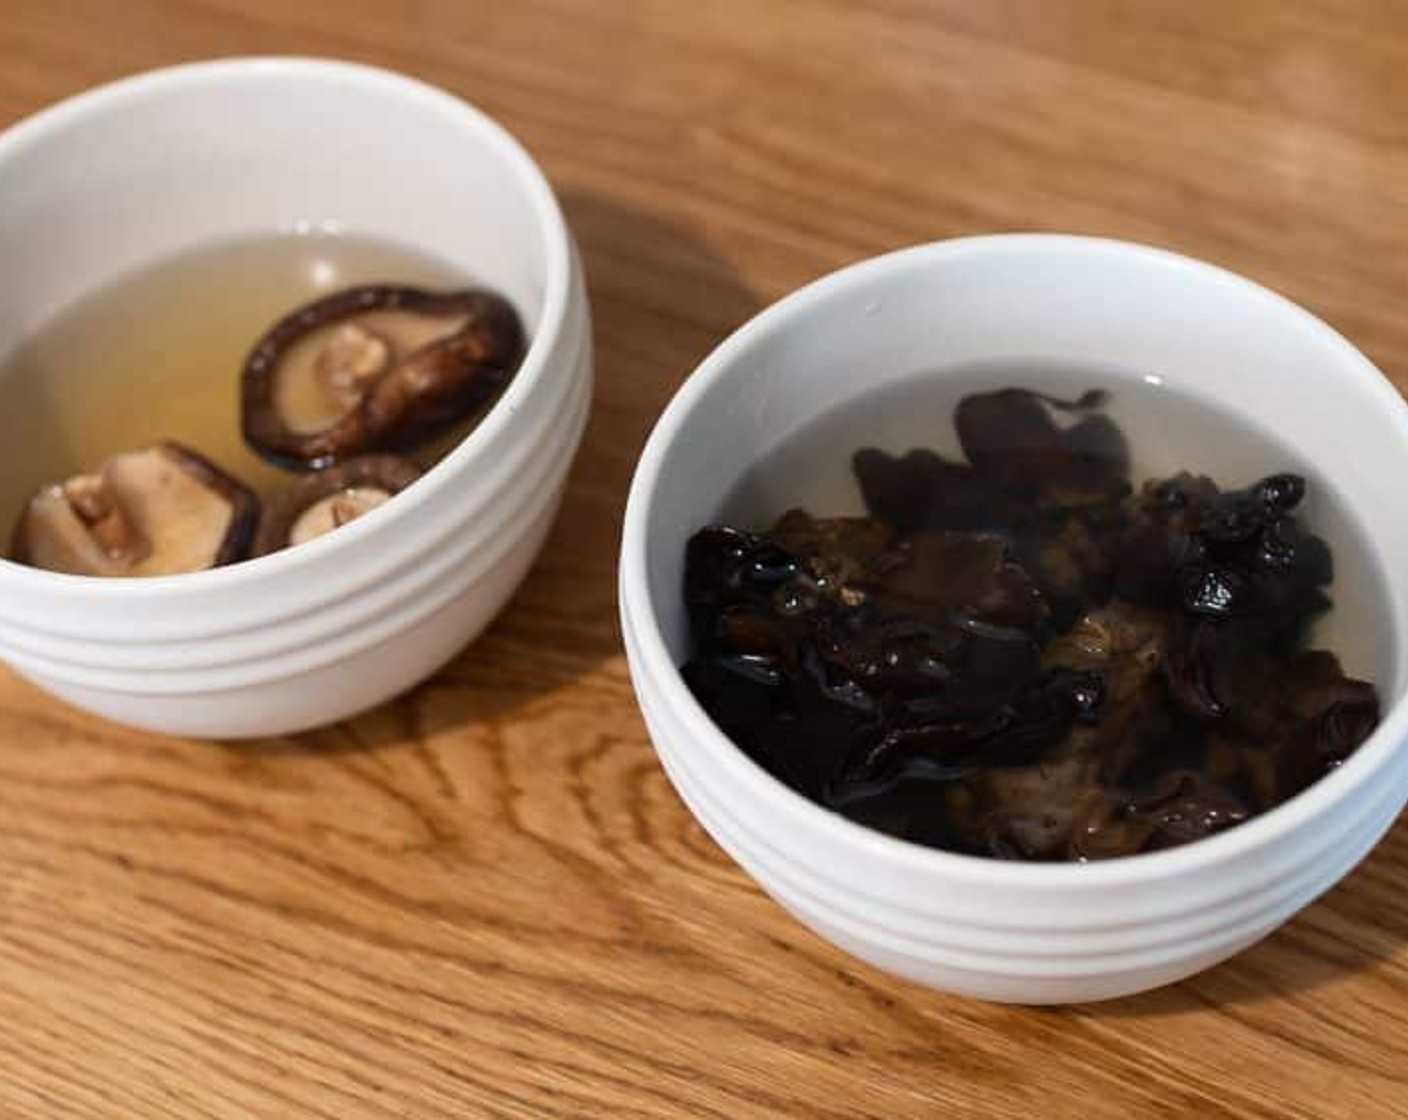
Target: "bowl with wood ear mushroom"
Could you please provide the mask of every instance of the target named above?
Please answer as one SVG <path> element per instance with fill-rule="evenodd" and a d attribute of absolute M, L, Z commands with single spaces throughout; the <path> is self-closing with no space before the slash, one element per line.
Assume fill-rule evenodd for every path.
<path fill-rule="evenodd" d="M 1408 713 L 1402 640 L 1408 631 L 1408 407 L 1381 374 L 1340 335 L 1285 299 L 1214 266 L 1139 245 L 1061 235 L 1009 235 L 934 243 L 860 263 L 793 293 L 727 338 L 686 381 L 653 430 L 631 484 L 622 543 L 618 599 L 630 673 L 654 747 L 675 788 L 703 826 L 770 896 L 817 934 L 874 966 L 943 990 L 999 1001 L 1053 1003 L 1106 999 L 1168 984 L 1226 960 L 1272 932 L 1336 883 L 1375 846 L 1408 800 Z"/>
<path fill-rule="evenodd" d="M 46 481 L 19 510 L 0 569 L 0 658 L 45 689 L 104 716 L 160 731 L 221 737 L 283 733 L 336 720 L 406 690 L 456 653 L 504 606 L 546 539 L 585 420 L 592 382 L 589 311 L 577 257 L 556 199 L 530 156 L 490 118 L 452 96 L 401 76 L 363 66 L 312 60 L 237 59 L 154 72 L 90 92 L 14 127 L 0 142 L 0 245 L 14 261 L 52 253 L 40 231 L 60 224 L 71 231 L 61 268 L 46 268 L 43 284 L 4 293 L 5 322 L 27 322 L 84 294 L 84 277 L 120 275 L 179 251 L 276 225 L 281 213 L 320 214 L 370 238 L 427 252 L 474 281 L 445 287 L 386 281 L 342 288 L 288 308 L 248 343 L 242 367 L 200 373 L 230 379 L 230 429 L 282 479 L 257 491 L 182 431 L 160 431 Z M 7 191 L 55 209 L 20 219 Z M 83 157 L 98 136 L 114 156 L 95 169 Z M 140 209 L 112 209 L 111 199 L 135 197 L 160 183 Z M 206 204 L 211 182 L 232 168 L 217 207 Z M 338 131 L 317 127 L 328 113 L 345 122 Z M 53 184 L 84 181 L 77 197 Z M 370 166 L 358 153 L 382 153 Z"/>

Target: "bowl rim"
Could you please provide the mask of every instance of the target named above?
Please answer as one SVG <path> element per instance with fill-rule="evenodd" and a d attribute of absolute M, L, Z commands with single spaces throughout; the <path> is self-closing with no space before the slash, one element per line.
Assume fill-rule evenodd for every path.
<path fill-rule="evenodd" d="M 288 78 L 352 86 L 449 118 L 487 143 L 505 161 L 530 205 L 546 252 L 542 312 L 518 371 L 473 429 L 411 486 L 342 529 L 293 548 L 202 571 L 126 579 L 54 572 L 18 563 L 3 555 L 8 537 L 0 537 L 0 582 L 21 591 L 95 602 L 131 602 L 233 591 L 252 582 L 288 577 L 309 569 L 335 565 L 337 554 L 358 548 L 367 535 L 389 531 L 481 458 L 480 451 L 506 427 L 523 402 L 554 370 L 550 361 L 568 324 L 575 256 L 570 233 L 558 201 L 543 171 L 524 147 L 504 126 L 463 98 L 425 81 L 390 69 L 332 58 L 294 55 L 251 55 L 190 62 L 149 70 L 89 88 L 42 109 L 0 132 L 0 166 L 24 150 L 96 114 L 122 110 L 147 98 L 178 96 L 192 89 Z"/>
<path fill-rule="evenodd" d="M 618 579 L 621 625 L 632 634 L 643 664 L 630 666 L 635 686 L 660 689 L 662 702 L 688 727 L 688 749 L 708 752 L 729 783 L 747 783 L 770 814 L 810 833 L 823 833 L 859 854 L 915 875 L 931 875 L 1004 889 L 1047 891 L 1108 888 L 1166 880 L 1212 864 L 1223 864 L 1284 839 L 1367 783 L 1408 738 L 1408 692 L 1400 695 L 1368 739 L 1342 765 L 1284 803 L 1228 831 L 1175 848 L 1085 863 L 1007 861 L 932 848 L 861 825 L 808 799 L 764 770 L 718 728 L 689 690 L 666 648 L 650 593 L 647 566 L 649 520 L 660 475 L 701 398 L 761 341 L 782 331 L 812 307 L 847 287 L 864 283 L 885 272 L 915 265 L 941 266 L 970 255 L 1040 249 L 1074 254 L 1104 253 L 1158 267 L 1171 268 L 1261 302 L 1316 334 L 1338 358 L 1343 373 L 1360 379 L 1365 390 L 1378 396 L 1383 415 L 1408 439 L 1408 404 L 1369 359 L 1331 326 L 1295 302 L 1229 269 L 1155 246 L 1110 238 L 1044 232 L 987 234 L 930 242 L 872 257 L 820 277 L 771 304 L 730 334 L 687 377 L 654 425 L 637 465 L 626 504 Z"/>

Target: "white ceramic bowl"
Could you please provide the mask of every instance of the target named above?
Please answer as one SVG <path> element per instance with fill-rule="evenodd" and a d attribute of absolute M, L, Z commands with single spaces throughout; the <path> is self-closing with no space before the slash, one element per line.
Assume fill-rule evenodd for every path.
<path fill-rule="evenodd" d="M 656 749 L 679 793 L 707 830 L 775 899 L 823 937 L 880 967 L 935 987 L 995 1000 L 1041 1003 L 1102 999 L 1161 985 L 1217 963 L 1261 938 L 1340 879 L 1382 836 L 1408 797 L 1408 717 L 1400 643 L 1408 614 L 1408 407 L 1368 361 L 1326 325 L 1277 295 L 1222 270 L 1157 250 L 1107 241 L 1062 236 L 999 236 L 934 244 L 868 261 L 816 282 L 764 312 L 721 345 L 692 376 L 661 418 L 639 464 L 627 509 L 620 574 L 621 613 L 632 678 Z M 1343 651 L 1349 670 L 1373 674 L 1384 698 L 1385 718 L 1375 733 L 1344 766 L 1292 801 L 1238 828 L 1180 849 L 1082 866 L 1008 863 L 927 850 L 856 825 L 794 794 L 733 746 L 695 702 L 677 670 L 688 649 L 681 590 L 684 544 L 692 531 L 719 515 L 723 498 L 757 456 L 836 405 L 922 370 L 943 372 L 975 361 L 1036 359 L 1128 378 L 1130 395 L 1148 378 L 1175 385 L 1268 427 L 1309 466 L 1313 484 L 1340 496 L 1314 513 L 1332 543 L 1357 521 L 1389 578 L 1381 596 L 1336 579 L 1337 607 L 1323 637 Z M 1207 445 L 1195 453 L 1213 474 L 1243 469 L 1236 446 Z M 1147 417 L 1131 434 L 1137 456 L 1159 460 L 1162 435 Z M 814 479 L 777 480 L 779 505 L 788 493 L 814 492 Z M 938 442 L 948 414 L 929 426 Z M 836 448 L 838 471 L 853 448 Z"/>
<path fill-rule="evenodd" d="M 412 488 L 349 526 L 296 549 L 210 572 L 130 581 L 64 576 L 0 561 L 0 657 L 33 682 L 77 705 L 130 724 L 168 732 L 220 737 L 283 733 L 335 720 L 395 695 L 430 674 L 475 636 L 504 605 L 532 562 L 550 526 L 588 410 L 591 382 L 590 322 L 580 267 L 555 196 L 533 161 L 503 129 L 466 103 L 417 81 L 366 67 L 315 60 L 245 59 L 183 66 L 137 77 L 75 97 L 0 135 L 0 253 L 12 278 L 0 291 L 0 345 L 12 344 L 64 307 L 123 273 L 202 243 L 329 224 L 432 254 L 511 297 L 525 319 L 532 341 L 521 369 L 480 426 Z M 25 421 L 7 413 L 0 426 Z"/>

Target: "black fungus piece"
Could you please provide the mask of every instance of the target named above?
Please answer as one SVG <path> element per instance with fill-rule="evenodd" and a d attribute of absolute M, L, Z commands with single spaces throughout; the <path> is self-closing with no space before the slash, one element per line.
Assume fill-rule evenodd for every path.
<path fill-rule="evenodd" d="M 1237 568 L 1227 565 L 1190 564 L 1178 573 L 1184 609 L 1193 614 L 1203 616 L 1213 620 L 1224 620 L 1237 614 L 1243 607 L 1247 582 Z"/>
<path fill-rule="evenodd" d="M 1129 522 L 1114 545 L 1115 595 L 1128 601 L 1158 608 L 1168 607 L 1183 596 L 1178 573 L 1207 560 L 1207 545 L 1198 532 L 1204 511 L 1211 505 L 1219 491 L 1210 479 L 1184 473 L 1169 479 L 1147 482 L 1133 505 Z"/>
<path fill-rule="evenodd" d="M 903 534 L 923 529 L 968 531 L 1005 529 L 1020 524 L 1030 515 L 1025 505 L 965 464 L 953 463 L 928 450 L 913 450 L 899 457 L 869 447 L 856 451 L 851 462 L 867 508 L 873 516 Z"/>
<path fill-rule="evenodd" d="M 866 448 L 852 458 L 869 517 L 820 519 L 794 509 L 763 533 L 711 526 L 692 537 L 686 555 L 685 595 L 696 646 L 684 677 L 723 730 L 772 774 L 821 804 L 887 833 L 950 850 L 1010 860 L 1101 859 L 1170 847 L 1219 833 L 1288 799 L 1342 763 L 1377 726 L 1380 705 L 1373 685 L 1347 677 L 1332 653 L 1303 649 L 1307 624 L 1329 606 L 1330 551 L 1297 517 L 1307 484 L 1295 474 L 1274 474 L 1243 490 L 1222 490 L 1209 478 L 1185 472 L 1131 491 L 1126 443 L 1093 393 L 1065 403 L 1020 389 L 965 397 L 955 418 L 967 463 L 919 449 L 898 457 Z"/>
<path fill-rule="evenodd" d="M 1380 719 L 1378 692 L 1369 683 L 1346 677 L 1336 657 L 1326 650 L 1303 650 L 1286 661 L 1248 665 L 1238 682 L 1238 701 L 1230 727 L 1274 775 L 1274 781 L 1262 774 L 1265 799 L 1274 802 L 1288 798 L 1341 764 L 1371 732 Z"/>
<path fill-rule="evenodd" d="M 1226 788 L 1199 774 L 1179 774 L 1171 781 L 1166 789 L 1155 796 L 1129 806 L 1129 816 L 1146 820 L 1150 826 L 1143 850 L 1153 850 L 1180 845 L 1220 832 L 1245 820 L 1249 814 L 1245 806 Z"/>
<path fill-rule="evenodd" d="M 761 536 L 722 526 L 714 526 L 697 532 L 689 541 L 686 564 L 686 601 L 697 620 L 715 620 L 725 607 L 740 604 L 765 605 L 779 586 L 793 579 L 798 573 L 797 561 L 777 545 Z M 710 625 L 701 628 L 707 632 L 714 628 Z"/>
<path fill-rule="evenodd" d="M 1214 721 L 1227 714 L 1229 706 L 1228 694 L 1230 689 L 1227 677 L 1231 669 L 1230 658 L 1222 654 L 1219 630 L 1205 622 L 1177 619 L 1166 648 L 1163 669 L 1166 682 L 1173 698 L 1189 714 L 1205 721 Z"/>
<path fill-rule="evenodd" d="M 1044 621 L 1049 611 L 1043 596 L 1025 569 L 1013 561 L 1007 543 L 1000 537 L 978 533 L 922 532 L 891 550 L 884 571 L 875 573 L 863 587 L 882 613 L 964 625 L 996 627 L 1034 633 Z"/>
<path fill-rule="evenodd" d="M 1013 388 L 967 396 L 959 404 L 953 417 L 963 450 L 974 471 L 1006 491 L 1032 495 L 1047 494 L 1077 499 L 1125 491 L 1130 455 L 1122 431 L 1099 410 L 1107 395 L 1095 390 L 1074 401 L 1064 401 L 1023 389 Z M 1056 422 L 1056 415 L 1062 413 L 1078 416 L 1077 422 L 1066 428 Z"/>
<path fill-rule="evenodd" d="M 1111 591 L 1113 539 L 1124 531 L 1126 520 L 1128 450 L 1121 432 L 1098 410 L 1104 398 L 1096 392 L 1067 403 L 1020 389 L 968 396 L 960 404 L 955 418 L 968 463 L 955 463 L 927 450 L 914 450 L 898 457 L 870 448 L 855 453 L 852 464 L 870 514 L 901 533 L 938 530 L 993 533 L 1006 539 L 1013 558 L 1027 570 L 1045 598 L 1054 624 L 1059 628 L 1072 623 L 1086 602 L 1107 600 Z M 1065 412 L 1081 417 L 1076 423 L 1063 427 L 1055 418 Z"/>
<path fill-rule="evenodd" d="M 1286 474 L 1271 476 L 1244 490 L 1222 492 L 1210 479 L 1185 475 L 1146 486 L 1136 503 L 1130 523 L 1118 545 L 1116 594 L 1131 601 L 1154 606 L 1172 606 L 1176 600 L 1190 612 L 1222 622 L 1234 617 L 1256 617 L 1269 639 L 1285 647 L 1294 645 L 1307 621 L 1329 605 L 1321 589 L 1333 577 L 1330 553 L 1323 541 L 1302 529 L 1293 513 L 1305 491 L 1304 479 Z"/>
<path fill-rule="evenodd" d="M 1195 772 L 1167 772 L 1157 790 L 1141 798 L 1124 801 L 1111 797 L 1091 800 L 1074 826 L 1069 841 L 1071 852 L 1077 859 L 1090 860 L 1174 847 L 1210 836 L 1239 824 L 1251 815 L 1250 810 L 1229 788 Z"/>
<path fill-rule="evenodd" d="M 1094 722 L 1104 697 L 1103 684 L 1097 674 L 1053 670 L 1000 705 L 962 719 L 912 724 L 897 722 L 856 757 L 851 758 L 833 788 L 831 802 L 837 804 L 882 793 L 887 786 L 902 780 L 949 780 L 969 774 L 980 767 L 1013 766 L 1031 762 L 1067 734 L 1075 722 Z"/>

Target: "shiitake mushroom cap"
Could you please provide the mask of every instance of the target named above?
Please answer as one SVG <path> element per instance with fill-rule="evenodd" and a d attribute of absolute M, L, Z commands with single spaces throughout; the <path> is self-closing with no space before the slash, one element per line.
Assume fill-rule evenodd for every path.
<path fill-rule="evenodd" d="M 439 293 L 409 286 L 379 284 L 342 290 L 298 308 L 275 324 L 252 348 L 241 374 L 241 420 L 244 439 L 257 453 L 275 464 L 295 470 L 319 470 L 349 458 L 375 452 L 408 452 L 432 440 L 492 401 L 516 371 L 525 351 L 525 333 L 516 311 L 504 297 L 480 288 Z M 329 395 L 342 401 L 333 414 L 314 424 L 293 424 L 281 386 L 286 362 L 297 352 L 308 366 L 307 377 L 330 376 Z M 341 356 L 328 350 L 331 345 L 351 346 L 342 369 L 317 364 Z M 421 339 L 426 320 L 447 322 L 446 333 Z M 326 333 L 328 341 L 315 353 L 306 353 L 312 339 Z M 397 325 L 415 328 L 409 341 L 395 337 Z M 335 330 L 352 327 L 351 341 L 334 339 Z M 362 324 L 373 324 L 381 329 L 359 330 Z"/>

